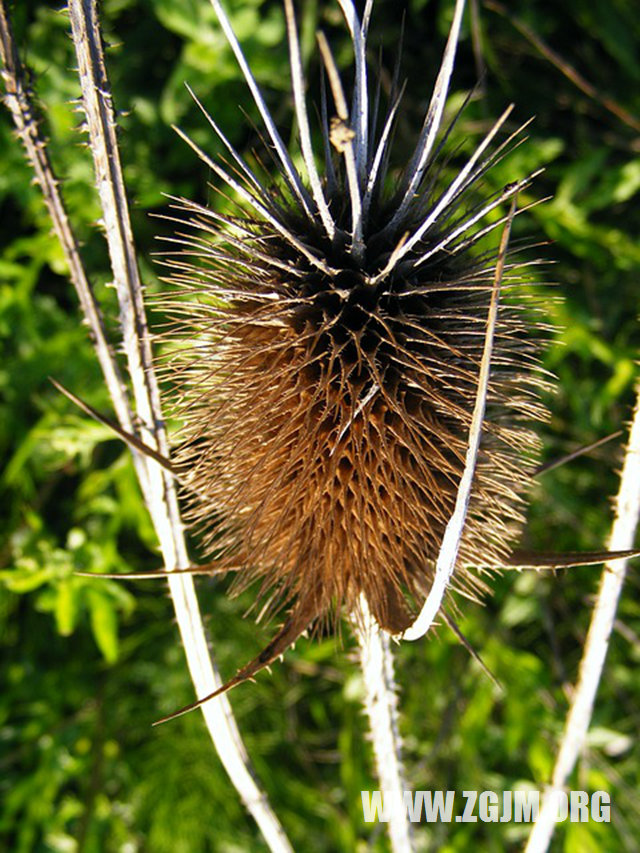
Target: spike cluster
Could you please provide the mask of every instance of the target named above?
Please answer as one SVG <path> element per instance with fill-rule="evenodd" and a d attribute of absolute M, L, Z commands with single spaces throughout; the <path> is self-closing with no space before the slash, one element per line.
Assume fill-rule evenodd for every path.
<path fill-rule="evenodd" d="M 413 157 L 398 178 L 391 170 L 390 145 L 401 99 L 397 88 L 391 94 L 386 115 L 378 121 L 380 91 L 370 100 L 366 53 L 372 0 L 367 1 L 361 21 L 351 0 L 339 0 L 354 48 L 354 87 L 350 108 L 328 44 L 320 33 L 318 43 L 331 98 L 323 85 L 319 129 L 324 145 L 322 173 L 317 164 L 292 0 L 285 0 L 293 95 L 304 171 L 300 173 L 286 149 L 221 5 L 211 0 L 264 121 L 266 147 L 273 153 L 277 174 L 270 181 L 238 154 L 212 118 L 206 117 L 229 154 L 228 163 L 214 160 L 187 140 L 241 205 L 238 215 L 223 215 L 183 199 L 178 205 L 191 228 L 173 238 L 178 250 L 171 257 L 173 291 L 162 298 L 174 318 L 168 336 L 174 345 L 168 365 L 173 407 L 184 423 L 176 463 L 186 486 L 190 517 L 217 572 L 236 571 L 238 589 L 253 583 L 267 610 L 288 606 L 288 620 L 269 646 L 232 681 L 236 684 L 275 658 L 311 624 L 331 613 L 356 610 L 362 594 L 378 624 L 390 633 L 404 632 L 430 591 L 444 533 L 455 506 L 464 467 L 492 293 L 496 255 L 477 252 L 476 243 L 507 220 L 503 205 L 531 183 L 532 174 L 479 201 L 479 184 L 492 165 L 522 141 L 521 129 L 497 143 L 512 108 L 501 116 L 450 183 L 440 183 L 443 115 L 463 13 L 464 0 L 457 0 L 443 60 Z M 499 307 L 484 429 L 453 586 L 472 596 L 484 587 L 480 578 L 466 567 L 500 567 L 518 527 L 535 438 L 527 423 L 543 414 L 537 399 L 536 345 L 528 339 L 530 318 L 513 299 Z M 522 282 L 521 267 L 505 264 L 504 288 L 517 288 Z"/>

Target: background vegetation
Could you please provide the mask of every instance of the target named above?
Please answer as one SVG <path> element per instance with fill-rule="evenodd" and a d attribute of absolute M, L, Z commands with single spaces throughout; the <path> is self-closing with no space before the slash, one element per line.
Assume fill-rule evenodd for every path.
<path fill-rule="evenodd" d="M 158 567 L 157 549 L 126 450 L 105 430 L 78 413 L 47 381 L 52 375 L 107 413 L 110 406 L 67 277 L 65 263 L 5 112 L 0 115 L 0 449 L 4 462 L 0 483 L 0 616 L 3 650 L 0 702 L 0 847 L 14 851 L 141 851 L 191 853 L 264 849 L 226 780 L 197 712 L 154 730 L 149 723 L 192 699 L 192 693 L 165 589 L 155 582 L 123 583 L 74 577 L 74 570 L 127 571 Z M 519 0 L 518 18 L 631 117 L 629 122 L 574 85 L 496 6 L 479 6 L 480 36 L 475 53 L 467 16 L 454 77 L 453 104 L 475 83 L 480 55 L 487 68 L 484 89 L 460 121 L 461 146 L 513 99 L 519 121 L 535 115 L 528 144 L 496 169 L 489 182 L 496 187 L 543 163 L 548 168 L 534 187 L 537 197 L 554 196 L 518 222 L 518 233 L 553 242 L 539 251 L 556 265 L 545 272 L 558 286 L 544 291 L 549 318 L 557 327 L 544 364 L 560 378 L 550 421 L 540 432 L 548 459 L 621 428 L 629 415 L 640 337 L 638 317 L 640 205 L 640 22 L 634 0 Z M 505 689 L 497 689 L 447 630 L 397 651 L 408 785 L 415 789 L 506 789 L 546 783 L 582 647 L 598 570 L 586 568 L 551 576 L 528 574 L 498 578 L 485 608 L 462 601 L 462 627 Z M 167 212 L 166 192 L 219 204 L 206 171 L 168 126 L 175 121 L 212 153 L 217 145 L 182 85 L 189 81 L 237 147 L 254 145 L 257 137 L 238 106 L 253 114 L 244 85 L 206 0 L 102 0 L 101 9 L 125 166 L 144 281 L 157 286 L 156 235 L 171 228 L 148 214 Z M 384 833 L 363 824 L 359 790 L 375 787 L 360 701 L 360 682 L 346 629 L 342 638 L 299 643 L 282 664 L 234 692 L 232 701 L 257 771 L 298 851 L 386 850 Z M 640 829 L 640 678 L 640 611 L 634 572 L 624 594 L 586 752 L 573 779 L 573 788 L 610 791 L 614 805 L 612 824 L 568 824 L 557 831 L 555 850 L 636 850 Z M 13 10 L 15 31 L 45 115 L 52 155 L 93 281 L 104 304 L 114 305 L 90 162 L 73 104 L 79 93 L 66 17 L 54 2 L 20 0 Z M 592 455 L 541 476 L 530 511 L 524 545 L 542 550 L 601 547 L 608 532 L 621 438 Z M 282 9 L 276 0 L 229 1 L 234 26 L 284 128 L 290 125 L 290 103 Z M 402 69 L 409 82 L 398 146 L 418 129 L 452 13 L 450 2 L 409 0 Z M 228 599 L 225 581 L 200 581 L 201 602 L 224 675 L 228 675 L 262 648 L 271 629 L 241 618 L 250 598 Z M 418 841 L 427 850 L 517 850 L 527 833 L 523 825 L 478 823 L 419 828 Z M 337 3 L 309 0 L 299 3 L 308 57 L 318 25 L 329 32 L 345 67 L 350 56 Z M 374 9 L 371 44 L 383 46 L 383 80 L 394 63 L 404 5 L 380 0 Z"/>

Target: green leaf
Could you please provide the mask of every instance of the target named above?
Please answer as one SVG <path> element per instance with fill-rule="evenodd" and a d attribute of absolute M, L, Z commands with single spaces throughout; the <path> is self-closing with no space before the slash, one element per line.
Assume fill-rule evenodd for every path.
<path fill-rule="evenodd" d="M 98 589 L 91 589 L 88 593 L 88 597 L 92 632 L 97 645 L 104 657 L 107 663 L 113 664 L 117 661 L 119 648 L 118 637 L 118 622 L 115 603 L 111 597 Z"/>
<path fill-rule="evenodd" d="M 57 597 L 55 607 L 55 617 L 58 633 L 63 636 L 68 636 L 72 634 L 76 623 L 78 611 L 78 603 L 77 584 L 74 583 L 75 578 L 65 578 L 57 586 Z"/>

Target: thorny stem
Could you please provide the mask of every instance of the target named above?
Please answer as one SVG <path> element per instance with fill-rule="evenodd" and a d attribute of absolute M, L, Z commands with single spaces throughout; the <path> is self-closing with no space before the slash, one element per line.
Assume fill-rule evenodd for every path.
<path fill-rule="evenodd" d="M 526 846 L 526 853 L 546 853 L 556 826 L 557 794 L 563 790 L 585 743 L 598 687 L 602 674 L 619 599 L 626 572 L 627 560 L 617 560 L 605 564 L 580 666 L 579 675 L 554 766 L 551 784 L 546 791 L 541 809 Z M 632 549 L 640 514 L 640 382 L 636 386 L 636 401 L 615 508 L 615 519 L 608 544 L 609 551 Z"/>
<path fill-rule="evenodd" d="M 142 438 L 166 455 L 168 448 L 160 411 L 158 387 L 151 364 L 151 351 L 142 297 L 142 293 L 115 135 L 115 125 L 100 38 L 94 0 L 70 0 L 70 13 L 98 186 L 120 306 L 123 341 L 133 385 L 137 412 L 143 423 Z M 0 0 L 0 44 L 7 104 L 33 168 L 70 268 L 72 278 L 120 424 L 128 432 L 134 432 L 133 417 L 125 386 L 105 336 L 100 309 L 89 284 L 37 123 L 23 67 L 20 63 L 4 6 Z M 257 822 L 271 850 L 286 853 L 292 850 L 281 826 L 252 775 L 249 761 L 226 696 L 202 710 L 217 752 L 241 798 Z M 161 545 L 167 570 L 188 563 L 173 479 L 154 462 L 134 452 L 137 475 Z M 167 578 L 192 678 L 197 693 L 209 692 L 221 683 L 208 649 L 192 578 L 183 576 Z"/>
<path fill-rule="evenodd" d="M 69 222 L 65 207 L 49 159 L 45 141 L 41 135 L 25 72 L 19 58 L 3 0 L 0 0 L 0 55 L 2 59 L 2 76 L 5 90 L 4 101 L 11 114 L 16 129 L 41 190 L 56 233 L 70 268 L 70 276 L 78 297 L 86 324 L 120 423 L 125 430 L 133 433 L 133 419 L 125 385 L 115 358 L 106 337 L 100 309 L 86 275 L 80 256 L 78 244 Z M 143 483 L 146 478 L 146 470 L 142 457 L 138 454 L 133 454 L 137 472 Z"/>
<path fill-rule="evenodd" d="M 358 618 L 352 618 L 352 626 L 358 643 L 360 664 L 363 676 L 365 692 L 364 703 L 369 722 L 379 785 L 384 794 L 395 793 L 400 806 L 405 786 L 401 755 L 401 741 L 398 729 L 398 713 L 397 692 L 394 675 L 394 664 L 389 635 L 380 629 L 371 614 L 365 598 L 361 595 Z M 412 853 L 410 826 L 405 808 L 398 807 L 390 809 L 388 829 L 393 853 Z"/>

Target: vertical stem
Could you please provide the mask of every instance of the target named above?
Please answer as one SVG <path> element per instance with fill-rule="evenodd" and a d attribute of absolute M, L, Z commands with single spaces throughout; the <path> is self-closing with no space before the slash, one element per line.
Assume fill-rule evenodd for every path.
<path fill-rule="evenodd" d="M 618 560 L 605 564 L 581 662 L 578 679 L 555 762 L 551 784 L 545 792 L 541 809 L 526 846 L 526 853 L 546 853 L 555 828 L 556 793 L 562 791 L 584 745 L 593 711 L 595 697 L 602 674 L 619 599 L 627 568 L 627 560 Z M 608 544 L 609 550 L 627 550 L 632 548 L 640 514 L 640 381 L 636 387 L 636 403 L 615 508 L 615 519 Z"/>
<path fill-rule="evenodd" d="M 369 722 L 379 785 L 385 796 L 391 795 L 395 803 L 402 804 L 405 786 L 401 757 L 401 740 L 398 729 L 398 712 L 397 691 L 394 675 L 394 665 L 389 636 L 378 627 L 370 612 L 366 599 L 362 596 L 360 600 L 358 619 L 353 618 L 352 623 L 358 644 L 360 664 L 363 675 L 365 690 L 365 708 Z M 412 853 L 410 826 L 405 808 L 391 808 L 388 829 L 393 853 Z"/>

